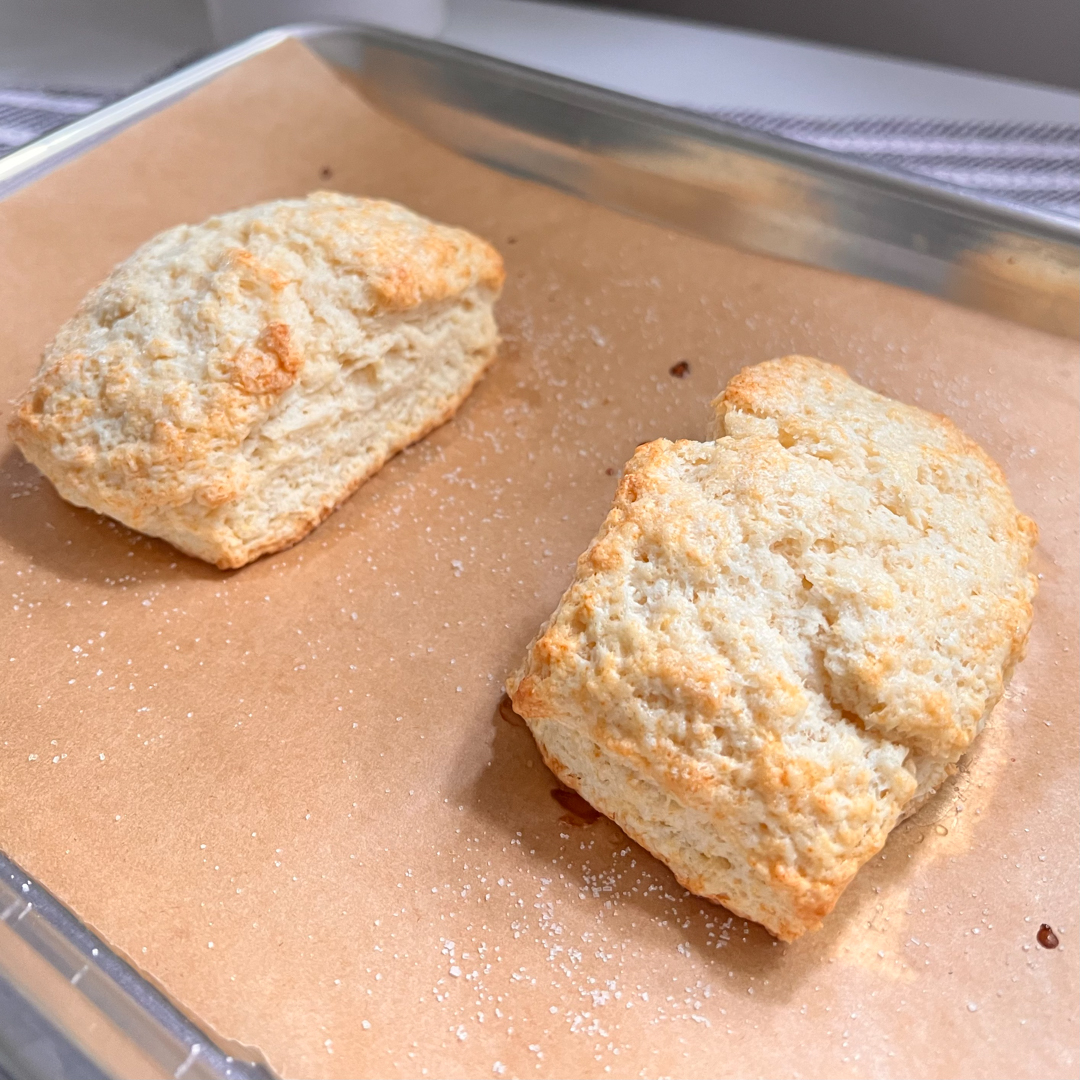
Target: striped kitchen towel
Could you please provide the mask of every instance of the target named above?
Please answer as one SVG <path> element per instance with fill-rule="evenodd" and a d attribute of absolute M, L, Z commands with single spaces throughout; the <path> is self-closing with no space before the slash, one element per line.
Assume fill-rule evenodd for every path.
<path fill-rule="evenodd" d="M 58 91 L 0 88 L 0 157 L 9 152 L 58 127 L 62 126 L 107 104 L 114 97 L 98 94 L 87 94 Z"/>
<path fill-rule="evenodd" d="M 725 110 L 709 114 L 732 124 L 789 138 L 850 156 L 864 162 L 945 182 L 988 200 L 1030 207 L 1080 218 L 1080 124 L 1057 123 L 855 118 L 840 119 L 814 118 L 740 110 Z"/>

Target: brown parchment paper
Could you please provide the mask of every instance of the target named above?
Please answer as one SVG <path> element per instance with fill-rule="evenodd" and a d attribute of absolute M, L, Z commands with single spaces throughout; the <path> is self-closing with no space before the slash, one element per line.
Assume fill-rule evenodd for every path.
<path fill-rule="evenodd" d="M 380 117 L 299 44 L 261 56 L 0 204 L 0 416 L 34 371 L 41 348 L 91 285 L 157 230 L 238 206 L 324 187 L 390 197 L 491 238 L 507 259 L 501 359 L 452 422 L 397 458 L 299 547 L 226 574 L 62 501 L 6 441 L 0 449 L 0 846 L 218 1034 L 257 1047 L 286 1076 L 751 1077 L 1066 1077 L 1077 1061 L 1077 360 L 1075 344 L 882 285 L 739 253 L 650 226 L 465 161 Z M 876 389 L 951 415 L 1004 465 L 1020 506 L 1039 520 L 1041 589 L 1029 655 L 962 773 L 864 869 L 822 931 L 788 947 L 678 887 L 669 873 L 604 819 L 585 825 L 561 806 L 527 731 L 499 711 L 502 680 L 568 581 L 573 561 L 602 521 L 623 463 L 643 439 L 705 436 L 709 400 L 739 366 L 796 350 L 840 362 Z M 1035 942 L 1044 920 L 1061 939 L 1055 952 Z M 691 373 L 675 379 L 668 368 L 685 358 Z"/>

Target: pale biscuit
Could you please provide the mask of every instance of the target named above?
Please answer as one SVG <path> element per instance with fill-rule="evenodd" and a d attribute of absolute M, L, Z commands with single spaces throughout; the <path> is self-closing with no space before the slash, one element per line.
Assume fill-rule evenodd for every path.
<path fill-rule="evenodd" d="M 147 243 L 91 292 L 45 352 L 43 363 L 10 423 L 14 440 L 68 501 L 99 511 L 223 568 L 236 567 L 300 540 L 392 455 L 451 417 L 495 355 L 498 337 L 492 309 L 503 281 L 502 259 L 490 245 L 463 230 L 437 225 L 393 203 L 318 192 L 310 197 L 264 204 L 169 230 Z"/>
<path fill-rule="evenodd" d="M 891 829 L 941 783 L 981 729 L 1025 647 L 1037 582 L 1027 568 L 1037 529 L 1015 506 L 999 468 L 948 420 L 872 393 L 837 368 L 805 357 L 789 357 L 742 370 L 715 402 L 718 424 L 715 442 L 657 441 L 640 447 L 625 469 L 611 512 L 578 564 L 574 581 L 507 686 L 515 708 L 527 721 L 551 770 L 670 866 L 683 885 L 789 940 L 819 925 L 861 865 L 882 848 Z"/>

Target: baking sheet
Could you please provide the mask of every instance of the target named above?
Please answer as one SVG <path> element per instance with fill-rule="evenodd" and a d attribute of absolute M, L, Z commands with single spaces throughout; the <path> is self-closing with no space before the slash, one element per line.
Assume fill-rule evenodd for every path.
<path fill-rule="evenodd" d="M 491 238 L 508 262 L 501 359 L 454 421 L 396 459 L 299 547 L 227 575 L 60 500 L 5 440 L 0 452 L 0 669 L 4 681 L 0 768 L 0 846 L 218 1034 L 257 1047 L 287 1076 L 462 1076 L 1064 1076 L 1076 1073 L 1077 679 L 1077 367 L 1074 344 L 888 286 L 748 255 L 668 232 L 470 163 L 379 117 L 301 46 L 290 42 L 246 64 L 0 204 L 1 408 L 24 386 L 48 337 L 108 268 L 161 228 L 248 203 L 324 187 L 390 197 Z M 844 364 L 877 389 L 951 415 L 1003 464 L 1020 506 L 1040 523 L 1042 584 L 1030 654 L 962 774 L 864 869 L 823 931 L 789 947 L 689 894 L 613 825 L 568 814 L 528 735 L 500 705 L 501 681 L 566 585 L 573 561 L 602 520 L 622 464 L 641 440 L 705 434 L 709 400 L 738 366 L 796 350 Z M 1035 942 L 1044 920 L 1062 941 L 1053 952 Z M 668 369 L 685 358 L 691 375 L 677 380 Z"/>

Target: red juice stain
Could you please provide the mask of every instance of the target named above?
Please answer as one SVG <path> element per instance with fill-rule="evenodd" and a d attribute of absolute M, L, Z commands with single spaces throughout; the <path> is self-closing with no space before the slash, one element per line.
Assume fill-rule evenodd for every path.
<path fill-rule="evenodd" d="M 1042 923 L 1036 935 L 1039 945 L 1046 949 L 1056 949 L 1059 944 L 1059 940 L 1055 932 L 1049 924 Z"/>
<path fill-rule="evenodd" d="M 512 703 L 508 696 L 504 694 L 499 703 L 498 708 L 498 713 L 501 719 L 514 727 L 523 728 L 527 726 L 523 718 L 514 711 Z"/>
<path fill-rule="evenodd" d="M 593 807 L 576 791 L 559 788 L 551 790 L 551 796 L 568 813 L 559 819 L 565 824 L 577 826 L 584 826 L 594 824 L 602 815 Z"/>

